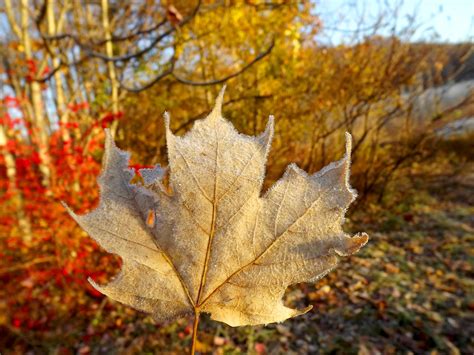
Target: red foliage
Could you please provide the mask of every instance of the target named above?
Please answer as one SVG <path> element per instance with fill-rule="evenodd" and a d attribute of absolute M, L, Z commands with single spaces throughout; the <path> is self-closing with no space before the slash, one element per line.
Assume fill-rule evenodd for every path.
<path fill-rule="evenodd" d="M 153 167 L 155 166 L 151 165 L 133 164 L 129 164 L 129 167 L 134 170 L 134 173 L 139 176 L 141 176 L 140 169 L 154 168 Z"/>
<path fill-rule="evenodd" d="M 100 121 L 100 123 L 101 127 L 105 128 L 106 127 L 111 123 L 116 120 L 120 120 L 123 116 L 123 112 L 119 112 L 117 113 L 108 113 L 103 116 Z"/>
<path fill-rule="evenodd" d="M 74 121 L 62 126 L 50 135 L 48 146 L 51 161 L 49 165 L 51 176 L 49 189 L 42 185 L 41 160 L 35 145 L 24 138 L 24 132 L 17 128 L 18 122 L 7 116 L 2 118 L 2 123 L 7 123 L 10 138 L 4 148 L 15 158 L 16 178 L 14 182 L 8 179 L 5 159 L 0 157 L 0 281 L 2 285 L 0 300 L 5 300 L 7 312 L 5 318 L 11 327 L 23 330 L 54 329 L 72 314 L 94 314 L 97 303 L 91 299 L 104 297 L 86 281 L 89 277 L 100 283 L 106 281 L 117 269 L 117 258 L 102 254 L 96 243 L 83 232 L 69 216 L 60 202 L 64 201 L 80 214 L 96 206 L 98 195 L 96 178 L 100 171 L 100 158 L 102 153 L 104 136 L 99 126 L 104 126 L 123 115 L 106 114 L 94 125 L 83 127 Z M 18 211 L 20 207 L 29 223 L 31 231 L 31 237 L 20 227 Z M 19 102 L 14 98 L 8 97 L 4 99 L 10 107 L 15 107 Z M 87 108 L 87 103 L 82 103 L 70 109 L 75 110 Z M 63 130 L 69 130 L 70 140 L 63 140 Z M 34 72 L 34 62 L 30 62 L 28 70 Z"/>
<path fill-rule="evenodd" d="M 89 106 L 88 102 L 84 101 L 84 102 L 75 103 L 71 103 L 68 105 L 68 109 L 75 113 L 79 112 L 79 111 L 88 109 L 89 107 Z"/>
<path fill-rule="evenodd" d="M 12 108 L 18 108 L 20 104 L 20 101 L 16 98 L 8 95 L 4 97 L 4 102 L 7 107 Z"/>

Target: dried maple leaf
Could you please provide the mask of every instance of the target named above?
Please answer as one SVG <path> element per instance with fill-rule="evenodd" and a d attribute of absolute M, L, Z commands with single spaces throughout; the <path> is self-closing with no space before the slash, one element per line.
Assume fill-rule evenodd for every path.
<path fill-rule="evenodd" d="M 165 115 L 169 165 L 169 187 L 163 183 L 166 170 L 159 168 L 141 170 L 145 185 L 132 185 L 133 171 L 128 168 L 129 154 L 118 149 L 107 131 L 103 172 L 99 180 L 101 195 L 99 206 L 91 213 L 79 216 L 69 210 L 74 219 L 106 250 L 122 257 L 123 265 L 120 274 L 110 283 L 100 286 L 91 281 L 96 289 L 115 300 L 152 314 L 157 320 L 173 319 L 189 314 L 210 313 L 213 319 L 235 326 L 264 324 L 281 321 L 308 311 L 311 307 L 299 310 L 286 307 L 282 300 L 288 285 L 304 282 L 314 282 L 334 268 L 340 256 L 349 255 L 360 249 L 368 240 L 366 233 L 350 237 L 341 228 L 346 210 L 356 195 L 348 183 L 350 162 L 351 136 L 346 134 L 346 156 L 341 160 L 310 176 L 293 164 L 289 166 L 281 179 L 261 197 L 266 159 L 273 133 L 273 120 L 271 116 L 264 133 L 257 137 L 241 135 L 221 115 L 222 91 L 212 112 L 208 117 L 196 123 L 191 131 L 182 137 L 173 135 L 169 127 L 169 117 Z"/>

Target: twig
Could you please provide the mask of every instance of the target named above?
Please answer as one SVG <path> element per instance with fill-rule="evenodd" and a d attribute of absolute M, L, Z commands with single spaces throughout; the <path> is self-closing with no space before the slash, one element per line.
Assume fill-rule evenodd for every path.
<path fill-rule="evenodd" d="M 41 257 L 43 258 L 38 258 L 22 264 L 13 266 L 0 269 L 0 275 L 6 273 L 28 268 L 29 267 L 36 264 L 45 263 L 55 260 L 55 258 L 53 257 Z"/>
<path fill-rule="evenodd" d="M 248 63 L 242 68 L 238 71 L 223 78 L 210 81 L 202 82 L 196 82 L 181 78 L 174 73 L 172 74 L 175 79 L 179 82 L 183 84 L 194 86 L 206 86 L 220 84 L 225 82 L 232 78 L 233 78 L 241 74 L 250 68 L 254 64 L 261 60 L 265 57 L 270 54 L 270 53 L 274 47 L 275 42 L 273 38 L 270 45 L 264 52 L 261 53 L 250 62 Z"/>

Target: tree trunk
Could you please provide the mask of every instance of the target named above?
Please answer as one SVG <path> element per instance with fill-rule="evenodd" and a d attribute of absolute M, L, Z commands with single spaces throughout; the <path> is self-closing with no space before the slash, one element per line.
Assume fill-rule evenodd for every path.
<path fill-rule="evenodd" d="M 61 132 L 63 141 L 69 141 L 70 139 L 69 131 L 65 128 L 68 121 L 68 114 L 64 92 L 63 87 L 63 80 L 60 70 L 54 73 L 54 78 L 56 94 L 56 104 L 59 121 L 63 127 Z M 55 8 L 55 0 L 48 0 L 47 5 L 47 14 L 48 34 L 52 36 L 56 35 L 58 31 L 58 24 L 60 21 L 59 19 L 56 23 L 54 10 Z M 56 52 L 56 48 L 53 48 L 51 52 L 52 58 L 52 68 L 57 68 L 60 64 L 60 60 L 57 56 Z"/>
<path fill-rule="evenodd" d="M 6 169 L 6 173 L 9 184 L 8 189 L 12 196 L 13 197 L 9 200 L 13 202 L 14 210 L 17 220 L 19 228 L 23 236 L 24 242 L 29 243 L 32 238 L 31 224 L 29 219 L 25 212 L 23 195 L 17 186 L 17 170 L 14 156 L 6 149 L 7 137 L 7 133 L 4 125 L 0 125 L 0 147 L 2 147 L 2 154 L 4 157 Z"/>
<path fill-rule="evenodd" d="M 49 192 L 51 177 L 49 147 L 48 131 L 49 123 L 45 117 L 41 87 L 39 83 L 31 79 L 27 84 L 28 90 L 28 94 L 31 99 L 33 111 L 33 120 L 34 124 L 32 133 L 35 138 L 40 160 L 39 167 L 42 177 L 42 184 Z M 28 0 L 21 0 L 21 23 L 22 43 L 24 47 L 25 59 L 30 63 L 35 61 L 32 52 L 31 40 L 29 34 L 29 17 Z M 37 73 L 29 73 L 34 75 Z"/>
<path fill-rule="evenodd" d="M 112 113 L 115 115 L 119 112 L 119 86 L 116 73 L 114 62 L 108 61 L 107 63 L 108 73 L 111 84 Z M 109 6 L 108 0 L 102 0 L 102 23 L 105 34 L 106 44 L 106 55 L 109 57 L 113 57 L 113 51 L 112 38 L 109 17 Z M 111 127 L 111 132 L 112 136 L 115 136 L 118 124 L 117 120 L 113 120 Z"/>

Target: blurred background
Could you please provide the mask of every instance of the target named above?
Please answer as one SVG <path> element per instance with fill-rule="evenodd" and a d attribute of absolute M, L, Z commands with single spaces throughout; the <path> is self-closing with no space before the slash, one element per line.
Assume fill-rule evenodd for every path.
<path fill-rule="evenodd" d="M 67 214 L 59 201 L 65 201 L 75 210 L 83 213 L 95 207 L 98 199 L 97 183 L 103 149 L 103 127 L 110 127 L 120 148 L 132 151 L 131 167 L 137 169 L 167 162 L 162 112 L 170 111 L 172 129 L 180 135 L 208 113 L 224 82 L 228 87 L 222 112 L 242 132 L 253 135 L 263 131 L 269 114 L 276 116 L 276 130 L 268 165 L 265 189 L 278 178 L 288 163 L 295 162 L 310 173 L 343 156 L 345 131 L 351 132 L 354 139 L 352 181 L 360 196 L 349 212 L 348 231 L 367 231 L 371 237 L 370 244 L 317 284 L 290 287 L 285 301 L 291 306 L 314 305 L 314 311 L 276 326 L 232 328 L 205 318 L 200 327 L 198 350 L 203 353 L 388 354 L 474 354 L 474 286 L 473 277 L 474 229 L 474 50 L 474 3 L 469 0 L 376 1 L 327 0 L 311 1 L 257 0 L 236 1 L 66 0 L 0 0 L 0 353 L 9 354 L 183 353 L 190 347 L 191 319 L 156 325 L 150 317 L 105 298 L 88 284 L 87 277 L 103 283 L 118 272 L 120 259 L 101 250 Z"/>

